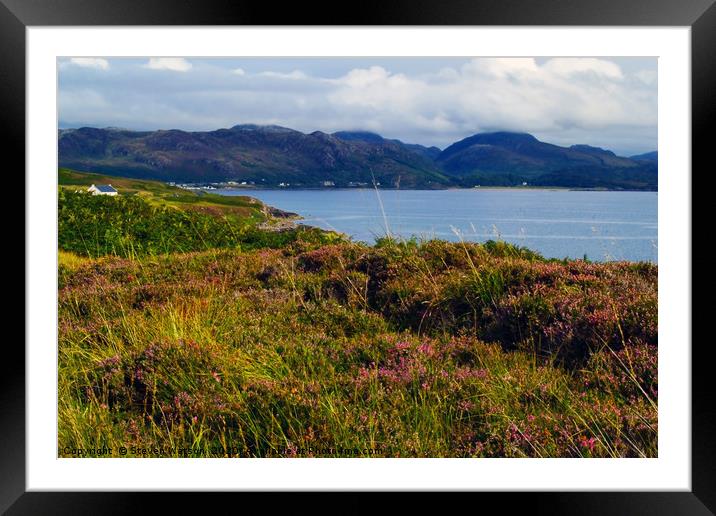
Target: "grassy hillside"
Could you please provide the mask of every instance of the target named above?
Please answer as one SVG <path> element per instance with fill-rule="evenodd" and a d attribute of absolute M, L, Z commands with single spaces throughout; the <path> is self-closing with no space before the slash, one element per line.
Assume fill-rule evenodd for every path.
<path fill-rule="evenodd" d="M 82 172 L 60 167 L 58 174 L 58 183 L 62 190 L 84 190 L 92 184 L 112 184 L 122 196 L 137 196 L 150 203 L 157 206 L 167 206 L 229 216 L 235 220 L 244 219 L 253 222 L 258 222 L 266 220 L 266 208 L 259 200 L 246 196 L 224 196 L 198 191 L 191 191 L 171 186 L 165 183 L 158 181 L 134 179 L 87 172 Z"/>
<path fill-rule="evenodd" d="M 318 242 L 331 242 L 341 239 L 339 235 L 312 228 L 298 226 L 280 231 L 265 231 L 278 221 L 271 215 L 272 209 L 249 197 L 229 197 L 182 190 L 159 182 L 128 179 L 84 173 L 61 169 L 59 173 L 60 188 L 58 200 L 58 249 L 84 256 L 95 257 L 107 255 L 131 257 L 222 248 L 245 249 L 282 247 L 298 240 Z M 94 183 L 110 183 L 120 192 L 118 196 L 94 196 L 86 193 L 86 187 Z"/>
<path fill-rule="evenodd" d="M 78 456 L 78 449 L 110 447 L 115 457 L 123 445 L 128 456 L 197 456 L 640 457 L 657 456 L 657 266 L 645 264 L 545 260 L 533 253 L 506 244 L 404 243 L 383 240 L 373 247 L 345 242 L 331 245 L 299 241 L 275 250 L 214 250 L 132 259 L 109 257 L 93 259 L 61 253 L 59 278 L 59 456 Z"/>

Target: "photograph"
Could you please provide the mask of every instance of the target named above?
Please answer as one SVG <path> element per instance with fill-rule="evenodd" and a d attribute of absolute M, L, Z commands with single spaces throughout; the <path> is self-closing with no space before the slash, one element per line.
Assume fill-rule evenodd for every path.
<path fill-rule="evenodd" d="M 659 101 L 659 57 L 653 56 L 220 56 L 102 55 L 56 56 L 56 170 L 45 170 L 47 182 L 56 177 L 57 276 L 57 458 L 124 458 L 496 458 L 659 459 Z"/>
<path fill-rule="evenodd" d="M 157 0 L 137 10 L 122 0 L 86 8 L 83 0 L 0 1 L 1 108 L 13 170 L 24 170 L 25 345 L 7 347 L 1 439 L 6 445 L 0 473 L 0 514 L 142 513 L 151 497 L 183 512 L 206 507 L 206 497 L 285 499 L 295 513 L 292 493 L 322 498 L 310 508 L 340 506 L 357 513 L 376 506 L 371 493 L 465 493 L 480 501 L 498 499 L 515 513 L 547 506 L 553 514 L 713 514 L 716 501 L 709 345 L 697 332 L 711 304 L 700 300 L 712 276 L 699 274 L 702 226 L 709 221 L 705 167 L 712 145 L 716 0 L 620 3 L 552 0 L 498 4 L 447 2 L 378 6 L 346 17 L 302 5 L 286 11 L 220 0 L 181 3 Z M 323 494 L 345 494 L 349 503 L 326 503 Z"/>

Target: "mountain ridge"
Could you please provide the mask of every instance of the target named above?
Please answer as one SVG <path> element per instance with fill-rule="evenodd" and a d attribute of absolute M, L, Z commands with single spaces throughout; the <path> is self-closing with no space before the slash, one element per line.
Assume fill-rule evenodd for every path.
<path fill-rule="evenodd" d="M 630 158 L 618 156 L 612 151 L 583 144 L 564 147 L 540 141 L 531 134 L 502 131 L 475 134 L 452 144 L 443 150 L 386 138 L 370 131 L 304 132 L 276 125 L 239 124 L 234 126 L 210 131 L 185 131 L 177 129 L 150 131 L 135 131 L 119 128 L 92 128 L 62 129 L 58 131 L 59 164 L 64 167 L 138 178 L 185 182 L 240 181 L 268 187 L 367 186 L 377 182 L 382 187 L 423 188 L 470 187 L 479 185 L 512 186 L 527 184 L 538 186 L 562 186 L 582 188 L 633 189 L 657 190 L 657 161 L 641 155 Z"/>

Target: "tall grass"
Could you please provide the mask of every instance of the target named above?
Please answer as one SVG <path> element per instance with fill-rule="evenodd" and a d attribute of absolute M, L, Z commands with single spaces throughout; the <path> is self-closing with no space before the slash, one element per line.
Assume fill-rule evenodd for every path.
<path fill-rule="evenodd" d="M 372 182 L 381 213 L 383 218 L 384 226 L 385 231 L 388 238 L 392 238 L 392 236 L 388 222 L 388 219 L 384 207 L 376 181 L 371 167 L 370 171 L 372 179 Z"/>
<path fill-rule="evenodd" d="M 59 454 L 64 457 L 106 445 L 116 457 L 123 446 L 128 456 L 533 457 L 653 457 L 657 455 L 657 266 L 649 264 L 552 261 L 508 244 L 398 240 L 387 237 L 370 246 L 347 242 L 292 245 L 278 249 L 214 249 L 162 256 L 82 258 L 62 252 L 59 273 Z"/>

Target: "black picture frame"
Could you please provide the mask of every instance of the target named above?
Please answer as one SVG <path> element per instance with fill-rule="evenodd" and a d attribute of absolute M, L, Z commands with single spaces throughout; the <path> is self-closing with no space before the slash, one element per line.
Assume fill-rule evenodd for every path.
<path fill-rule="evenodd" d="M 439 2 L 423 0 L 369 1 L 354 6 L 289 3 L 278 6 L 268 3 L 221 0 L 112 0 L 0 0 L 0 108 L 6 163 L 11 155 L 15 170 L 25 170 L 25 31 L 28 26 L 147 25 L 457 25 L 690 26 L 692 39 L 692 235 L 705 234 L 697 229 L 708 224 L 710 203 L 697 198 L 706 194 L 707 163 L 712 153 L 708 130 L 716 115 L 716 0 L 490 0 L 454 0 Z M 697 339 L 693 331 L 692 356 L 692 492 L 480 493 L 481 498 L 534 513 L 576 514 L 716 514 L 716 435 L 709 339 Z M 95 493 L 25 492 L 25 356 L 22 348 L 8 339 L 4 349 L 6 365 L 0 378 L 1 455 L 0 464 L 0 509 L 10 514 L 40 514 L 127 513 L 149 508 L 148 494 L 128 493 Z M 714 302 L 696 302 L 697 295 L 710 293 L 713 280 L 706 275 L 692 286 L 692 323 L 694 330 L 701 328 Z M 166 513 L 178 507 L 190 509 L 188 496 L 178 493 L 155 494 Z M 692 241 L 692 273 L 705 270 L 707 254 L 695 252 L 709 243 Z M 374 507 L 354 492 L 351 501 L 336 502 L 361 513 Z M 403 499 L 403 511 L 422 504 L 422 495 Z M 298 506 L 321 510 L 316 504 L 292 501 L 294 512 Z M 334 503 L 321 496 L 320 506 L 335 509 Z M 284 499 L 272 495 L 272 507 Z M 465 502 L 461 495 L 450 500 Z"/>

